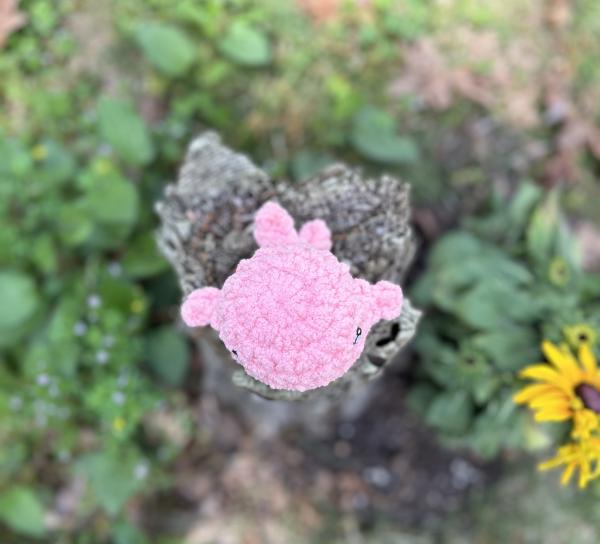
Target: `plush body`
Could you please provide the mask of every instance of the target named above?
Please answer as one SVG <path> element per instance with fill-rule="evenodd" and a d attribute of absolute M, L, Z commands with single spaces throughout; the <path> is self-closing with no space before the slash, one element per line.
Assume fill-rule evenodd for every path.
<path fill-rule="evenodd" d="M 252 257 L 241 261 L 221 289 L 207 287 L 195 290 L 184 301 L 181 312 L 184 321 L 189 327 L 210 325 L 217 330 L 222 341 L 248 374 L 276 389 L 303 391 L 326 385 L 343 375 L 361 354 L 368 331 L 378 320 L 395 318 L 400 314 L 403 298 L 400 286 L 382 280 L 374 285 L 350 275 L 348 265 L 339 262 L 331 252 L 331 233 L 322 220 L 309 221 L 296 233 L 292 217 L 278 204 L 269 201 L 256 213 L 254 234 L 259 248 Z"/>

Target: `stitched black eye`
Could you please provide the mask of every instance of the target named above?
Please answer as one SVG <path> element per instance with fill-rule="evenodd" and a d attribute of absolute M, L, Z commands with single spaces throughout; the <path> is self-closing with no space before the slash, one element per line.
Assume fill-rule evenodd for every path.
<path fill-rule="evenodd" d="M 357 343 L 359 338 L 362 334 L 362 329 L 359 327 L 357 327 L 356 332 L 356 336 L 353 344 L 355 344 Z"/>
<path fill-rule="evenodd" d="M 232 350 L 232 352 L 237 358 L 237 354 L 238 355 L 236 350 Z"/>

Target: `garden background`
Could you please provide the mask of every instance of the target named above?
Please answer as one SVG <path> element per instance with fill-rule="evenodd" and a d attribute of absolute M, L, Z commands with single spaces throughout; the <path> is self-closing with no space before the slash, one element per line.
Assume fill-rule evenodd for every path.
<path fill-rule="evenodd" d="M 600 531 L 600 488 L 559 487 L 557 473 L 537 473 L 535 460 L 549 457 L 557 431 L 538 425 L 511 401 L 519 369 L 540 359 L 540 341 L 585 333 L 596 347 L 600 328 L 600 4 L 595 0 L 179 0 L 0 0 L 0 542 L 10 543 L 279 543 L 598 542 Z M 203 362 L 177 321 L 181 293 L 172 270 L 156 249 L 154 204 L 177 175 L 190 139 L 207 128 L 218 131 L 227 145 L 246 154 L 273 177 L 294 184 L 333 162 L 343 161 L 371 175 L 389 173 L 410 183 L 419 253 L 404 287 L 426 314 L 406 361 L 383 378 L 393 386 L 372 415 L 380 422 L 343 426 L 329 442 L 308 445 L 292 434 L 267 439 L 252 433 L 215 398 L 200 395 Z M 500 273 L 505 283 L 499 290 L 475 290 L 482 278 Z"/>

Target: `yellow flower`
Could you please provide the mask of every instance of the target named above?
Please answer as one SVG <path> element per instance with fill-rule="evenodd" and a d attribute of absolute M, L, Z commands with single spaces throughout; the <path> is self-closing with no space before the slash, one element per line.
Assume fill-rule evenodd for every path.
<path fill-rule="evenodd" d="M 131 312 L 135 314 L 139 314 L 143 312 L 145 306 L 143 301 L 139 299 L 136 299 L 131 302 L 130 307 Z"/>
<path fill-rule="evenodd" d="M 113 423 L 113 429 L 116 433 L 120 433 L 121 432 L 125 429 L 126 423 L 126 422 L 123 417 L 117 416 L 119 417 L 114 418 Z"/>
<path fill-rule="evenodd" d="M 591 434 L 600 427 L 598 415 L 593 410 L 586 409 L 575 411 L 573 428 L 571 436 L 576 439 L 582 439 L 584 440 L 590 438 Z"/>
<path fill-rule="evenodd" d="M 555 257 L 552 261 L 549 268 L 549 278 L 551 282 L 555 285 L 560 287 L 565 286 L 569 282 L 570 276 L 570 270 L 568 264 L 566 260 L 560 257 Z"/>
<path fill-rule="evenodd" d="M 566 465 L 563 473 L 561 477 L 561 485 L 567 485 L 576 469 L 579 469 L 579 479 L 578 484 L 580 488 L 584 488 L 592 480 L 600 476 L 600 438 L 588 438 L 588 439 L 570 443 L 560 447 L 556 456 L 551 459 L 540 464 L 539 469 L 543 471 L 558 467 L 562 465 Z"/>
<path fill-rule="evenodd" d="M 40 161 L 46 158 L 48 154 L 48 150 L 47 149 L 44 145 L 40 144 L 32 148 L 31 153 L 32 157 L 37 161 Z"/>
<path fill-rule="evenodd" d="M 551 365 L 543 363 L 529 366 L 520 372 L 520 377 L 534 379 L 538 382 L 525 387 L 512 398 L 518 404 L 527 404 L 534 412 L 535 421 L 563 421 L 573 418 L 576 412 L 586 408 L 596 413 L 600 413 L 600 374 L 594 354 L 588 344 L 582 344 L 579 350 L 579 361 L 577 361 L 566 346 L 557 346 L 545 340 L 542 345 L 542 350 Z M 585 432 L 582 427 L 576 432 Z"/>
<path fill-rule="evenodd" d="M 597 333 L 593 327 L 585 323 L 582 323 L 564 327 L 563 332 L 570 345 L 575 349 L 579 348 L 582 344 L 587 343 L 591 345 L 595 344 L 597 340 Z"/>

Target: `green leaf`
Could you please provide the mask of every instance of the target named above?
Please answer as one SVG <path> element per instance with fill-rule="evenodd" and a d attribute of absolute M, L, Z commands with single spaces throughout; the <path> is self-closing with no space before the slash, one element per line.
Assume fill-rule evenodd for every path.
<path fill-rule="evenodd" d="M 428 411 L 426 419 L 427 423 L 443 431 L 451 433 L 460 433 L 465 432 L 471 421 L 473 410 L 473 406 L 468 394 L 466 391 L 459 390 L 440 394 L 436 396 Z"/>
<path fill-rule="evenodd" d="M 158 329 L 148 336 L 146 346 L 146 355 L 151 368 L 165 383 L 174 386 L 180 385 L 186 373 L 189 359 L 188 345 L 184 338 L 172 327 L 167 326 Z"/>
<path fill-rule="evenodd" d="M 135 186 L 130 182 L 118 177 L 110 176 L 106 177 L 98 177 L 90 187 L 85 198 L 85 203 L 88 214 L 95 222 L 106 225 L 119 225 L 132 226 L 136 221 L 139 210 L 139 198 Z"/>
<path fill-rule="evenodd" d="M 294 180 L 301 181 L 309 178 L 317 173 L 322 169 L 330 165 L 336 161 L 329 155 L 307 150 L 304 150 L 297 153 L 291 161 L 291 169 Z"/>
<path fill-rule="evenodd" d="M 132 524 L 124 521 L 122 521 L 112 528 L 112 537 L 114 540 L 114 544 L 147 544 L 149 542 L 144 533 Z"/>
<path fill-rule="evenodd" d="M 524 323 L 538 316 L 540 312 L 540 305 L 531 293 L 523 289 L 515 289 L 513 285 L 505 283 L 497 278 L 491 278 L 479 283 L 457 301 L 455 312 L 464 322 L 478 330 L 491 330 L 516 323 Z"/>
<path fill-rule="evenodd" d="M 497 367 L 502 370 L 515 371 L 535 362 L 539 355 L 538 345 L 539 341 L 535 333 L 524 326 L 519 327 L 511 327 L 501 328 L 488 332 L 477 334 L 473 339 L 473 344 L 487 354 Z"/>
<path fill-rule="evenodd" d="M 525 182 L 520 185 L 517 191 L 512 198 L 509 205 L 508 212 L 509 220 L 517 232 L 520 232 L 527 222 L 533 208 L 539 201 L 543 193 L 541 188 L 533 183 Z"/>
<path fill-rule="evenodd" d="M 135 467 L 140 458 L 132 452 L 124 452 L 102 451 L 89 454 L 78 462 L 77 467 L 87 478 L 91 492 L 102 508 L 109 514 L 114 516 L 119 513 L 126 502 L 142 488 L 142 481 L 135 477 Z"/>
<path fill-rule="evenodd" d="M 31 242 L 30 257 L 33 264 L 43 273 L 47 275 L 53 274 L 56 270 L 58 265 L 58 253 L 52 237 L 47 232 L 41 234 Z"/>
<path fill-rule="evenodd" d="M 228 29 L 218 45 L 219 49 L 224 55 L 237 64 L 256 67 L 265 65 L 269 63 L 272 56 L 270 44 L 265 34 L 261 31 L 253 27 L 242 21 L 235 21 Z"/>
<path fill-rule="evenodd" d="M 98 108 L 98 117 L 100 134 L 113 148 L 120 157 L 127 162 L 134 165 L 145 165 L 153 158 L 154 150 L 146 125 L 140 116 L 126 103 L 109 98 L 105 98 L 100 101 Z"/>
<path fill-rule="evenodd" d="M 478 255 L 485 244 L 476 237 L 469 233 L 464 231 L 456 231 L 443 236 L 434 246 L 431 251 L 429 257 L 429 267 L 440 267 L 445 266 L 448 262 L 461 261 L 467 257 Z"/>
<path fill-rule="evenodd" d="M 410 389 L 407 395 L 406 400 L 408 407 L 417 414 L 425 414 L 431 403 L 431 401 L 435 398 L 437 391 L 435 387 L 426 382 L 418 383 L 412 387 Z"/>
<path fill-rule="evenodd" d="M 62 242 L 66 245 L 72 247 L 82 244 L 88 240 L 92 233 L 94 225 L 90 216 L 86 209 L 83 202 L 79 201 L 75 203 L 67 203 L 63 205 L 57 210 L 56 221 L 55 225 L 59 236 Z"/>
<path fill-rule="evenodd" d="M 31 170 L 33 163 L 30 153 L 25 149 L 21 143 L 11 139 L 0 138 L 0 174 L 9 175 L 14 175 L 20 177 L 28 175 Z"/>
<path fill-rule="evenodd" d="M 53 141 L 48 141 L 40 146 L 43 150 L 45 154 L 44 158 L 39 162 L 35 177 L 37 182 L 45 185 L 58 184 L 70 181 L 75 171 L 76 165 L 73 158 L 61 144 Z"/>
<path fill-rule="evenodd" d="M 0 519 L 16 532 L 33 537 L 42 537 L 45 531 L 44 520 L 44 510 L 41 503 L 32 489 L 21 486 L 16 486 L 4 492 L 0 495 Z"/>
<path fill-rule="evenodd" d="M 547 263 L 553 256 L 555 247 L 559 217 L 558 191 L 553 191 L 544 202 L 535 209 L 532 216 L 526 232 L 526 241 L 528 253 L 533 260 L 539 263 Z"/>
<path fill-rule="evenodd" d="M 147 58 L 157 69 L 170 76 L 178 76 L 184 74 L 190 67 L 194 61 L 196 55 L 195 46 L 179 28 L 167 24 L 147 22 L 138 25 L 135 31 L 135 39 Z"/>
<path fill-rule="evenodd" d="M 131 242 L 122 260 L 122 265 L 125 272 L 130 278 L 146 278 L 157 274 L 168 268 L 168 263 L 159 253 L 156 244 L 155 236 L 151 233 L 143 233 Z"/>
<path fill-rule="evenodd" d="M 361 109 L 354 117 L 351 134 L 351 143 L 357 151 L 367 158 L 380 163 L 395 165 L 399 164 L 414 163 L 419 159 L 419 150 L 413 139 L 397 135 L 395 131 L 395 121 L 386 112 L 372 107 L 368 106 Z"/>
<path fill-rule="evenodd" d="M 18 340 L 25 331 L 23 329 L 34 316 L 40 305 L 40 299 L 34 281 L 23 272 L 7 270 L 0 273 L 0 346 L 10 345 Z"/>

